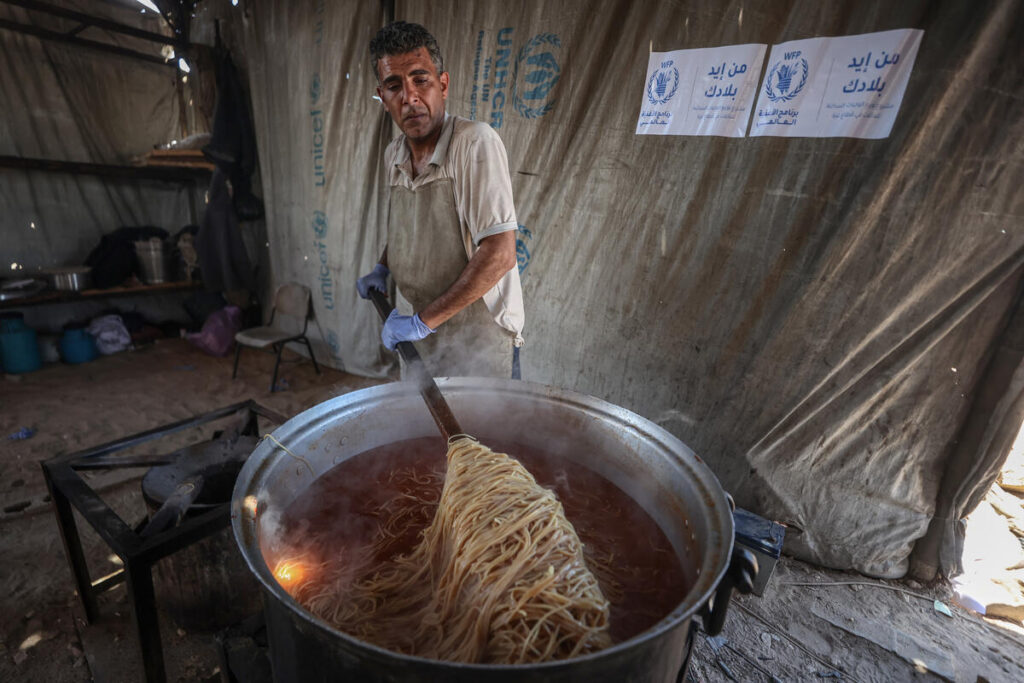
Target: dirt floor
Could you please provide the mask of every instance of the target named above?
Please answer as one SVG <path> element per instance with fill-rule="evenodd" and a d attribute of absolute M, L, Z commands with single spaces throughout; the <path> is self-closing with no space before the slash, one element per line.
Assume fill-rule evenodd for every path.
<path fill-rule="evenodd" d="M 141 668 L 124 585 L 102 594 L 99 622 L 86 626 L 39 466 L 41 461 L 252 398 L 288 417 L 334 396 L 377 383 L 329 369 L 317 377 L 309 361 L 288 353 L 281 373 L 283 392 L 267 393 L 272 357 L 251 351 L 245 352 L 238 381 L 231 381 L 231 358 L 211 358 L 180 340 L 168 340 L 78 366 L 50 365 L 35 373 L 0 380 L 0 680 L 49 683 L 141 680 Z M 922 586 L 909 582 L 885 582 L 819 569 L 785 557 L 778 565 L 763 596 L 734 597 L 723 633 L 714 639 L 698 633 L 690 675 L 692 681 L 802 681 L 834 679 L 852 681 L 1024 681 L 1024 629 L 1007 620 L 985 619 L 955 604 L 949 583 Z M 183 629 L 161 614 L 161 632 L 169 681 L 221 681 L 216 634 Z M 116 512 L 132 524 L 146 516 L 139 485 L 142 470 L 122 470 L 86 478 Z M 85 529 L 82 542 L 94 579 L 118 569 L 120 561 L 97 535 Z M 208 436 L 213 427 L 177 434 L 166 443 L 171 450 Z M 28 440 L 9 440 L 5 437 L 25 427 L 36 431 Z"/>

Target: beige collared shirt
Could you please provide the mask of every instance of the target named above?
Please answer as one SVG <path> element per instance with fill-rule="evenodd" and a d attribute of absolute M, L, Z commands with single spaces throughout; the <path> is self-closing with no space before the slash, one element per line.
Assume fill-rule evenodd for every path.
<path fill-rule="evenodd" d="M 497 134 L 488 124 L 446 114 L 441 134 L 426 171 L 413 178 L 411 155 L 403 135 L 399 135 L 387 147 L 384 157 L 389 187 L 400 186 L 413 191 L 422 186 L 441 179 L 450 179 L 467 259 L 472 257 L 482 239 L 518 228 L 505 147 Z M 525 314 L 518 267 L 513 267 L 482 298 L 496 323 L 516 335 L 516 346 L 521 345 Z"/>

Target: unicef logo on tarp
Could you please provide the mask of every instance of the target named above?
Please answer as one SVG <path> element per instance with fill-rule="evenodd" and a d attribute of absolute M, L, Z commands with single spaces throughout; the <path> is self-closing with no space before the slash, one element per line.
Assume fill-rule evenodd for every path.
<path fill-rule="evenodd" d="M 522 274 L 529 264 L 531 257 L 530 252 L 525 241 L 532 239 L 532 232 L 520 223 L 517 228 L 516 250 L 517 254 L 517 262 L 519 273 Z"/>
<path fill-rule="evenodd" d="M 513 86 L 512 101 L 515 109 L 522 117 L 530 119 L 538 118 L 550 112 L 556 102 L 549 97 L 560 77 L 560 68 L 555 53 L 561 46 L 559 37 L 551 32 L 536 35 L 523 45 L 518 54 L 513 77 Z"/>
<path fill-rule="evenodd" d="M 808 62 L 804 57 L 798 60 L 786 60 L 780 61 L 773 65 L 765 80 L 765 94 L 772 102 L 784 102 L 792 100 L 803 88 L 807 81 L 809 70 Z"/>
<path fill-rule="evenodd" d="M 328 229 L 327 218 L 324 212 L 317 210 L 313 213 L 312 227 L 316 236 L 319 238 L 325 237 Z"/>
<path fill-rule="evenodd" d="M 322 89 L 321 88 L 321 80 L 318 72 L 315 72 L 312 77 L 309 92 L 311 104 L 316 104 L 320 97 Z"/>
<path fill-rule="evenodd" d="M 679 74 L 678 69 L 673 66 L 664 66 L 656 71 L 651 77 L 648 83 L 647 90 L 647 96 L 652 105 L 663 105 L 669 102 L 676 93 L 679 85 Z"/>

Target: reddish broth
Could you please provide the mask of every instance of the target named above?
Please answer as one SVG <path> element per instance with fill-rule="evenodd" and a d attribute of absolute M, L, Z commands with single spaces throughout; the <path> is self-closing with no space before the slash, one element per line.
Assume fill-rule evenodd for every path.
<path fill-rule="evenodd" d="M 653 519 L 630 497 L 605 478 L 576 463 L 550 456 L 517 444 L 487 442 L 492 449 L 515 455 L 541 484 L 555 492 L 585 547 L 585 554 L 593 570 L 593 559 L 603 560 L 620 589 L 609 590 L 603 572 L 595 571 L 611 604 L 611 635 L 616 643 L 632 637 L 653 626 L 683 600 L 692 583 L 666 537 Z M 285 512 L 282 518 L 282 537 L 292 544 L 310 542 L 319 560 L 365 551 L 379 535 L 381 506 L 411 493 L 437 501 L 445 468 L 445 446 L 441 438 L 420 438 L 385 445 L 343 461 L 315 481 Z M 410 551 L 433 516 L 436 505 L 398 507 L 408 517 L 404 532 L 378 549 L 376 563 Z M 271 570 L 280 557 L 266 557 Z"/>

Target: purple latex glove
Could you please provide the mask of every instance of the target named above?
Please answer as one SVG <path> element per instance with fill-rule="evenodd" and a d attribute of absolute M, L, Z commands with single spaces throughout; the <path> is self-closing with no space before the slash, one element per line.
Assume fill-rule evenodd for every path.
<path fill-rule="evenodd" d="M 357 279 L 357 290 L 361 298 L 368 299 L 370 290 L 375 289 L 387 295 L 387 278 L 390 272 L 388 268 L 379 262 L 370 273 Z"/>
<path fill-rule="evenodd" d="M 392 310 L 384 325 L 381 334 L 382 342 L 386 348 L 393 351 L 397 343 L 403 341 L 417 341 L 435 332 L 422 322 L 418 314 L 411 316 L 399 315 L 396 310 Z"/>

